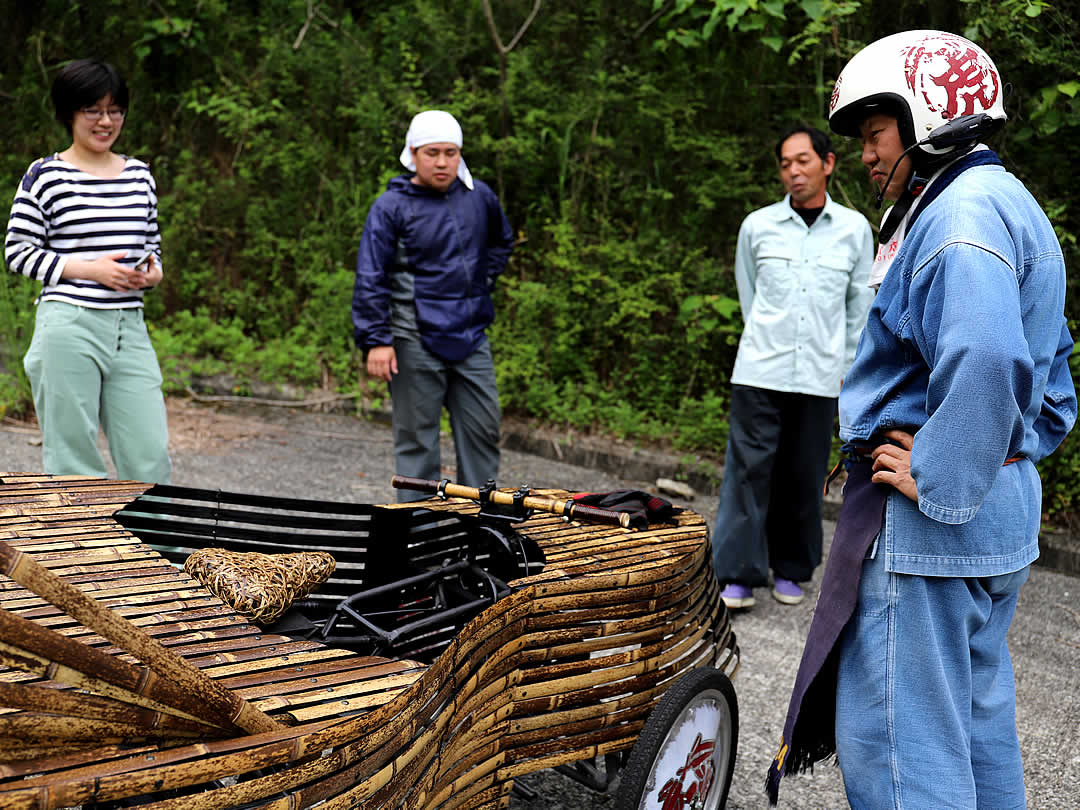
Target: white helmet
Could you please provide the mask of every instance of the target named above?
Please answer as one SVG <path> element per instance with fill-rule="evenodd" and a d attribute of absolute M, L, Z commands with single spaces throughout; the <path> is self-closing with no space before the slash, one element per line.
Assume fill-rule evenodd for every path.
<path fill-rule="evenodd" d="M 830 100 L 829 127 L 839 135 L 858 137 L 860 123 L 877 110 L 896 116 L 904 147 L 910 147 L 947 122 L 962 116 L 984 113 L 994 120 L 988 130 L 982 130 L 983 137 L 1004 124 L 1003 89 L 999 72 L 990 58 L 981 48 L 963 37 L 942 31 L 916 30 L 891 35 L 866 46 L 849 61 L 837 80 Z M 914 152 L 928 158 L 951 153 L 960 147 L 937 148 L 921 144 Z"/>

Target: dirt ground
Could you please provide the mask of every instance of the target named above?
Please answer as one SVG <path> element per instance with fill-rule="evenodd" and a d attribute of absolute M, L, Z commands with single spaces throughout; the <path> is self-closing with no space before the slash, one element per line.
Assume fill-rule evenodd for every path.
<path fill-rule="evenodd" d="M 285 428 L 256 417 L 222 407 L 210 407 L 199 404 L 190 399 L 170 398 L 166 402 L 169 422 L 169 445 L 172 452 L 198 452 L 221 449 L 223 445 L 248 441 L 265 436 L 269 433 L 285 433 Z"/>
<path fill-rule="evenodd" d="M 218 449 L 224 444 L 252 439 L 277 428 L 261 419 L 230 412 L 224 409 L 213 409 L 184 398 L 169 398 L 166 402 L 170 435 L 169 440 L 170 451 L 194 452 Z M 36 435 L 39 431 L 36 419 L 32 415 L 25 419 L 4 418 L 1 423 L 7 432 L 24 434 L 28 436 Z"/>

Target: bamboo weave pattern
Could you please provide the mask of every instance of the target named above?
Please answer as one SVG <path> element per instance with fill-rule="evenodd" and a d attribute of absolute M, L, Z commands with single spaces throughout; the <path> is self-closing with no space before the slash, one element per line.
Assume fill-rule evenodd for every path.
<path fill-rule="evenodd" d="M 649 711 L 671 682 L 689 668 L 713 664 L 733 676 L 739 652 L 713 577 L 705 521 L 688 511 L 674 525 L 643 531 L 568 523 L 551 516 L 530 517 L 517 531 L 544 550 L 545 568 L 512 581 L 513 591 L 467 623 L 432 664 L 367 656 L 264 632 L 164 559 L 112 517 L 150 487 L 144 484 L 77 478 L 0 474 L 0 538 L 145 632 L 277 725 L 272 731 L 242 734 L 202 717 L 147 694 L 125 673 L 142 665 L 32 591 L 0 576 L 0 616 L 18 619 L 0 626 L 0 807 L 21 810 L 83 806 L 130 799 L 147 808 L 311 807 L 344 808 L 506 808 L 515 776 L 632 747 Z M 453 500 L 423 503 L 434 519 L 475 515 L 476 505 Z M 355 521 L 376 524 L 418 506 L 371 507 Z M 125 666 L 101 668 L 107 658 Z M 373 534 L 370 544 L 391 542 Z M 79 656 L 79 649 L 105 655 Z"/>
<path fill-rule="evenodd" d="M 184 567 L 186 572 L 204 585 L 223 602 L 259 625 L 269 625 L 282 615 L 295 600 L 304 597 L 329 578 L 335 567 L 334 558 L 327 552 L 303 552 L 279 555 L 237 552 L 219 548 L 196 550 L 188 557 Z"/>

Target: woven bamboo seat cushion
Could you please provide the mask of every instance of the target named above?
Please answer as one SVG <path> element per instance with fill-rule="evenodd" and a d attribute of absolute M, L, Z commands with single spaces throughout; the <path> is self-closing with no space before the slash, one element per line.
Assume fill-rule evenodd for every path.
<path fill-rule="evenodd" d="M 281 616 L 296 599 L 305 597 L 318 586 L 326 581 L 335 568 L 335 559 L 327 552 L 308 552 L 274 555 L 238 552 L 217 548 L 196 550 L 185 561 L 185 571 L 203 584 L 220 599 L 240 613 L 258 624 L 268 625 Z"/>

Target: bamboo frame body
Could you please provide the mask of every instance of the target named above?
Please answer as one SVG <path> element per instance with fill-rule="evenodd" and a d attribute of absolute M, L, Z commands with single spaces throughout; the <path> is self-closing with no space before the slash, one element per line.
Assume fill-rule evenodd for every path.
<path fill-rule="evenodd" d="M 20 584 L 0 576 L 0 607 L 8 619 L 0 636 L 0 703 L 0 807 L 21 810 L 83 806 L 137 796 L 151 799 L 145 808 L 308 807 L 323 801 L 326 808 L 506 808 L 514 777 L 632 747 L 649 711 L 674 679 L 690 668 L 714 664 L 733 676 L 740 655 L 715 582 L 704 520 L 690 511 L 678 516 L 676 525 L 639 531 L 569 522 L 538 514 L 516 528 L 544 550 L 544 571 L 511 583 L 517 589 L 470 621 L 432 665 L 360 655 L 266 633 L 253 626 L 126 531 L 111 516 L 149 486 L 92 479 L 0 474 L 0 540 L 36 566 L 31 583 L 55 579 L 93 598 L 94 606 L 74 618 Z M 211 694 L 226 693 L 229 706 L 247 705 L 273 725 L 246 734 L 214 723 L 203 708 L 162 690 L 143 697 L 129 679 L 158 665 L 127 653 L 96 628 L 102 611 L 134 627 L 215 686 Z M 429 509 L 474 514 L 477 505 L 455 499 L 423 503 Z M 568 494 L 554 490 L 544 494 L 556 501 Z"/>

